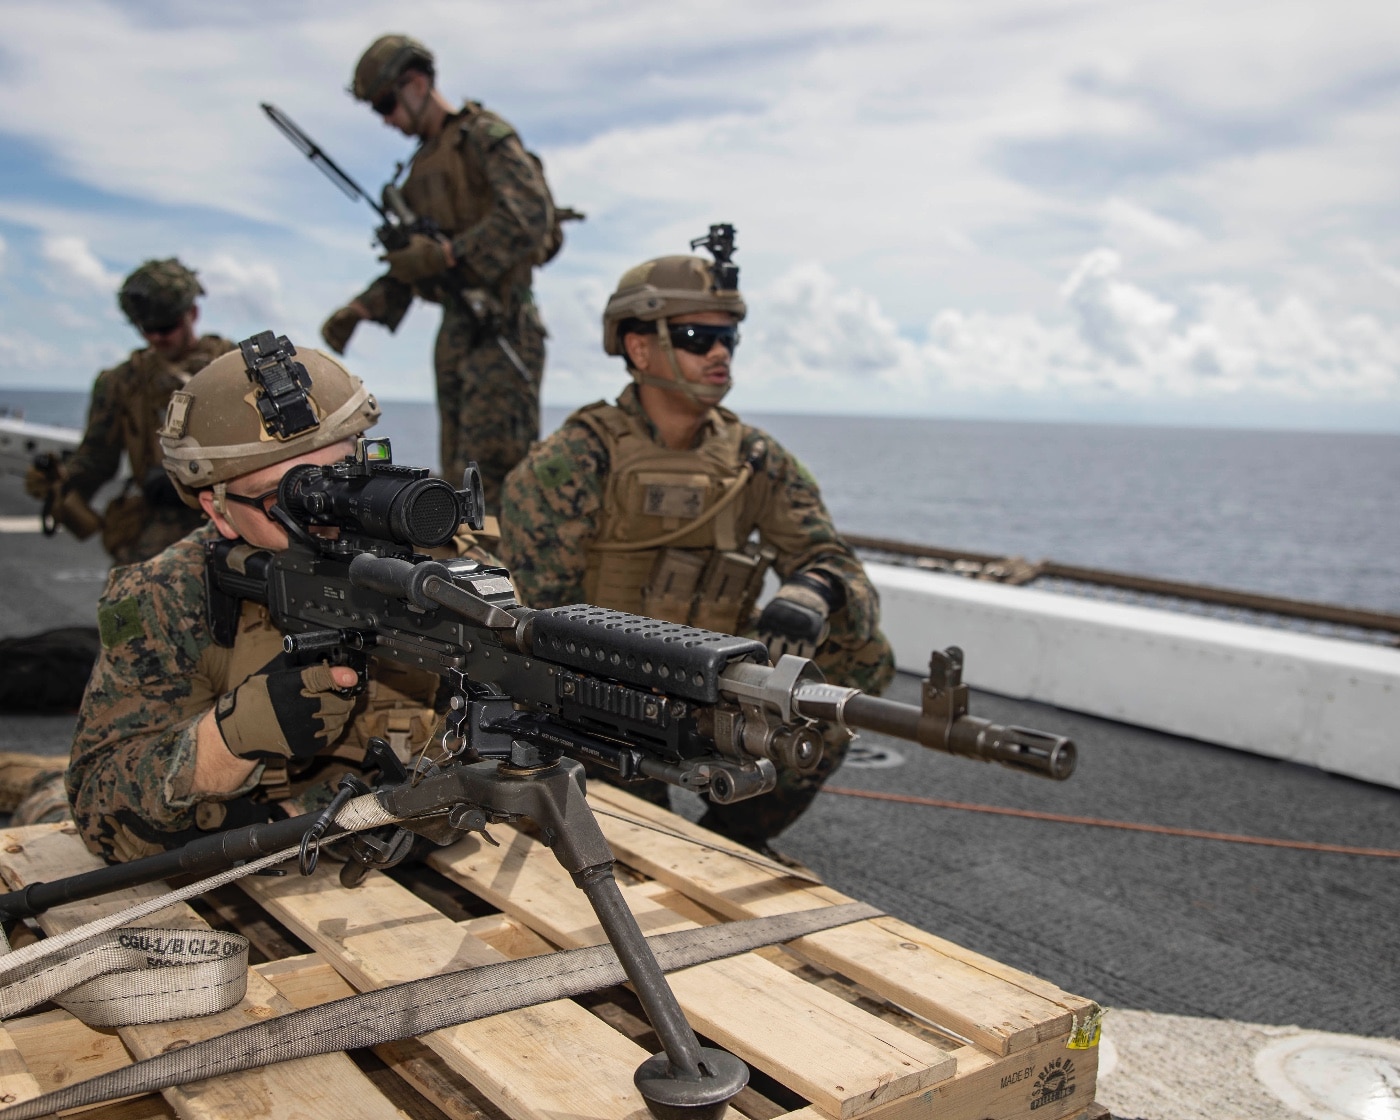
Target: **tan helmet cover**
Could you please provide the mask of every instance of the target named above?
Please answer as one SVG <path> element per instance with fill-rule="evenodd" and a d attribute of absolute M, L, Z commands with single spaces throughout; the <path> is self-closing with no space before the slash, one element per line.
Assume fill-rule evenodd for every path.
<path fill-rule="evenodd" d="M 425 63 L 431 68 L 435 59 L 432 52 L 418 40 L 403 34 L 389 34 L 376 39 L 361 56 L 354 70 L 350 91 L 357 100 L 373 103 L 402 75 L 413 61 Z"/>
<path fill-rule="evenodd" d="M 625 273 L 607 304 L 603 316 L 603 345 L 606 353 L 615 356 L 624 354 L 618 328 L 624 320 L 632 318 L 647 322 L 700 312 L 716 311 L 729 312 L 740 322 L 746 315 L 746 305 L 740 292 L 736 290 L 716 291 L 711 262 L 696 256 L 668 256 L 644 262 Z"/>
<path fill-rule="evenodd" d="M 261 389 L 249 374 L 240 350 L 236 349 L 212 361 L 172 395 L 159 436 L 164 455 L 163 465 L 185 504 L 199 509 L 197 491 L 353 437 L 370 428 L 380 418 L 380 407 L 361 381 L 330 355 L 314 349 L 296 349 L 294 360 L 303 364 L 310 378 L 309 399 L 318 424 L 285 440 L 268 433 L 256 403 Z"/>

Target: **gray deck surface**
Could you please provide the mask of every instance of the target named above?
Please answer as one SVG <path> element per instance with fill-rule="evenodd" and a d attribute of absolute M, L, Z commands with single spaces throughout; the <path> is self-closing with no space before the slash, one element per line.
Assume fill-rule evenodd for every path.
<path fill-rule="evenodd" d="M 861 800 L 827 793 L 776 846 L 811 865 L 834 886 L 947 938 L 1112 1006 L 1369 1035 L 1400 1036 L 1400 860 L 1263 848 Z M 961 801 L 1269 837 L 1400 849 L 1400 792 L 1314 770 L 1032 703 L 975 693 L 973 714 L 1072 735 L 1080 746 L 1079 772 L 1064 784 L 902 746 L 907 762 L 895 769 L 842 769 L 831 784 Z M 89 622 L 106 574 L 105 556 L 95 542 L 0 533 L 0 637 Z M 0 749 L 66 752 L 72 717 L 0 717 Z M 34 512 L 14 479 L 0 479 L 0 517 Z M 914 701 L 919 681 L 902 675 L 889 695 Z M 951 635 L 930 635 L 930 642 L 956 643 Z"/>

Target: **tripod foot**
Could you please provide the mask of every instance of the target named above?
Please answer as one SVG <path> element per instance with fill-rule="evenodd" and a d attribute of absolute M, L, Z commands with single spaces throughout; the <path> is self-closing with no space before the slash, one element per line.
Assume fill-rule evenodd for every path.
<path fill-rule="evenodd" d="M 634 1075 L 634 1081 L 651 1114 L 659 1120 L 716 1120 L 723 1115 L 727 1103 L 748 1083 L 749 1071 L 744 1062 L 726 1051 L 701 1046 L 699 1063 L 702 1075 L 699 1080 L 683 1078 L 675 1073 L 665 1053 L 657 1054 L 643 1062 Z"/>

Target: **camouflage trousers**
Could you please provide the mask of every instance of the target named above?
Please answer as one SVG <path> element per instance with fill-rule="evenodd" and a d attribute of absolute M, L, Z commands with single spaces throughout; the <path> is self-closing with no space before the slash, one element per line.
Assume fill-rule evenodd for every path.
<path fill-rule="evenodd" d="M 780 769 L 776 788 L 767 794 L 726 805 L 708 803 L 699 825 L 761 851 L 769 841 L 795 822 L 815 799 L 824 783 L 844 760 L 852 737 L 838 725 L 822 724 L 821 729 L 824 746 L 822 761 L 814 771 L 805 775 Z M 893 678 L 895 671 L 892 647 L 881 631 L 867 640 L 856 636 L 843 627 L 841 613 L 833 619 L 831 633 L 813 658 L 829 682 L 879 695 Z M 667 786 L 656 781 L 624 785 L 630 792 L 662 805 L 669 805 Z"/>
<path fill-rule="evenodd" d="M 539 393 L 545 357 L 545 332 L 533 304 L 526 304 L 518 317 L 519 329 L 482 330 L 467 310 L 450 305 L 446 306 L 434 353 L 440 427 L 440 460 L 442 477 L 459 486 L 467 463 L 474 460 L 480 468 L 487 509 L 497 511 L 503 479 L 539 436 Z M 513 363 L 498 340 L 498 332 L 528 370 L 528 381 Z"/>

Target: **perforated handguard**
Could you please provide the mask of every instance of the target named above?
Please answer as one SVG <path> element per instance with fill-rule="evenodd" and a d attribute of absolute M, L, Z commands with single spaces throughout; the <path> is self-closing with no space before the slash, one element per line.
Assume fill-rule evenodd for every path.
<path fill-rule="evenodd" d="M 584 672 L 599 673 L 630 684 L 657 689 L 703 705 L 720 702 L 720 676 L 733 664 L 746 661 L 767 664 L 769 651 L 762 642 L 591 605 L 570 605 L 536 611 L 531 618 L 531 649 L 536 655 Z"/>

